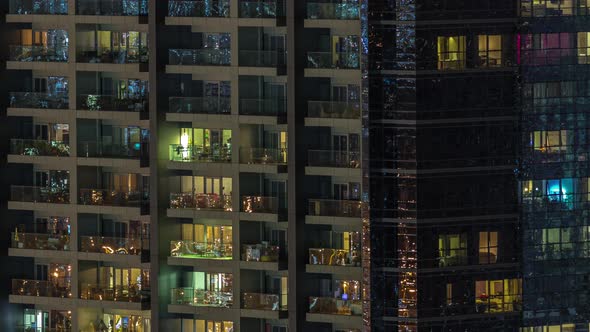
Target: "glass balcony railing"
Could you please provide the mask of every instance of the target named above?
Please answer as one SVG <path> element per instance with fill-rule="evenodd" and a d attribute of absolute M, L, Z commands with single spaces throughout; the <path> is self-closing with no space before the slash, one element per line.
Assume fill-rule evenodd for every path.
<path fill-rule="evenodd" d="M 17 186 L 13 185 L 11 188 L 11 201 L 43 203 L 66 204 L 70 202 L 69 188 L 46 187 L 30 186 Z"/>
<path fill-rule="evenodd" d="M 127 64 L 148 63 L 149 58 L 148 53 L 149 52 L 147 47 L 127 47 L 126 49 L 114 50 L 104 50 L 100 53 L 96 50 L 77 50 L 76 61 L 80 63 L 100 63 L 123 64 Z"/>
<path fill-rule="evenodd" d="M 149 301 L 149 292 L 142 292 L 140 285 L 135 284 L 128 286 L 116 286 L 114 287 L 106 285 L 96 284 L 91 284 L 81 283 L 80 298 L 86 300 L 108 301 L 123 302 L 134 302 L 136 303 Z"/>
<path fill-rule="evenodd" d="M 350 217 L 359 218 L 361 217 L 362 203 L 361 201 L 351 200 L 337 200 L 315 199 L 309 199 L 309 207 L 308 214 L 314 216 Z"/>
<path fill-rule="evenodd" d="M 190 208 L 200 210 L 211 210 L 232 211 L 232 204 L 231 195 L 207 194 L 203 193 L 199 194 L 189 193 L 170 193 L 170 208 L 177 209 Z"/>
<path fill-rule="evenodd" d="M 359 6 L 358 2 L 354 1 L 349 2 L 333 3 L 321 3 L 307 2 L 307 18 L 312 19 L 324 19 L 347 20 L 355 20 L 359 19 L 360 15 Z"/>
<path fill-rule="evenodd" d="M 334 54 L 330 52 L 307 52 L 308 68 L 335 69 L 359 69 L 359 55 L 356 53 L 338 53 Z"/>
<path fill-rule="evenodd" d="M 141 145 L 140 143 L 134 144 L 110 144 L 99 142 L 87 142 L 83 141 L 78 143 L 78 152 L 77 150 L 78 157 L 92 157 L 115 158 L 119 158 L 136 159 L 140 157 Z"/>
<path fill-rule="evenodd" d="M 247 164 L 270 164 L 268 165 L 287 164 L 287 149 L 256 148 L 243 147 L 240 150 L 240 163 Z"/>
<path fill-rule="evenodd" d="M 356 151 L 348 151 L 326 150 L 308 150 L 308 166 L 317 167 L 328 167 L 351 168 L 360 168 L 360 152 Z"/>
<path fill-rule="evenodd" d="M 319 248 L 309 248 L 309 264 L 314 265 L 344 266 L 360 266 L 360 252 L 349 250 L 341 249 Z"/>
<path fill-rule="evenodd" d="M 260 244 L 247 244 L 242 246 L 242 261 L 265 262 L 278 262 L 279 258 L 279 247 L 270 245 Z"/>
<path fill-rule="evenodd" d="M 273 18 L 285 16 L 285 3 L 281 0 L 240 0 L 239 5 L 241 18 Z"/>
<path fill-rule="evenodd" d="M 239 66 L 258 67 L 273 67 L 284 66 L 286 63 L 286 51 L 266 50 L 239 50 Z"/>
<path fill-rule="evenodd" d="M 44 297 L 67 298 L 71 298 L 71 287 L 62 285 L 57 280 L 53 281 L 41 280 L 13 279 L 12 282 L 12 295 Z"/>
<path fill-rule="evenodd" d="M 127 98 L 123 99 L 112 95 L 93 95 L 79 95 L 77 98 L 77 107 L 79 110 L 104 111 L 113 111 L 136 112 L 144 112 L 148 110 L 148 96 L 137 98 Z"/>
<path fill-rule="evenodd" d="M 68 0 L 10 0 L 9 5 L 9 14 L 28 15 L 68 15 Z"/>
<path fill-rule="evenodd" d="M 22 249 L 45 250 L 65 251 L 69 249 L 70 239 L 69 235 L 52 234 L 42 233 L 11 233 L 11 248 Z"/>
<path fill-rule="evenodd" d="M 70 156 L 70 145 L 60 141 L 36 140 L 32 139 L 11 139 L 10 154 L 32 156 Z"/>
<path fill-rule="evenodd" d="M 190 145 L 186 147 L 178 144 L 172 144 L 170 147 L 170 160 L 180 162 L 200 162 L 227 163 L 231 162 L 231 148 L 222 147 L 212 148 L 204 148 L 201 146 L 194 146 Z"/>
<path fill-rule="evenodd" d="M 50 47 L 39 45 L 10 45 L 9 50 L 10 54 L 9 59 L 10 61 L 31 62 L 68 62 L 68 46 L 64 45 L 60 47 Z"/>
<path fill-rule="evenodd" d="M 273 99 L 240 99 L 240 115 L 268 116 L 275 116 L 282 115 L 286 113 L 286 99 L 281 99 L 275 98 Z"/>
<path fill-rule="evenodd" d="M 349 102 L 327 101 L 308 101 L 308 109 L 307 116 L 313 118 L 347 119 L 360 119 L 360 103 L 356 102 Z"/>
<path fill-rule="evenodd" d="M 253 213 L 263 213 L 278 214 L 279 210 L 278 198 L 274 197 L 252 196 L 242 196 L 242 212 Z"/>
<path fill-rule="evenodd" d="M 80 189 L 79 194 L 80 192 L 79 204 L 86 205 L 109 206 L 136 207 L 141 207 L 143 200 L 142 193 L 138 191 L 108 190 L 109 189 Z"/>
<path fill-rule="evenodd" d="M 242 293 L 243 301 L 242 303 L 243 309 L 258 310 L 265 310 L 274 311 L 283 310 L 287 309 L 280 305 L 280 296 L 275 294 L 253 293 Z"/>
<path fill-rule="evenodd" d="M 148 0 L 77 0 L 76 10 L 78 15 L 92 15 L 115 16 L 146 16 L 148 13 Z"/>
<path fill-rule="evenodd" d="M 83 252 L 94 253 L 129 255 L 140 255 L 142 250 L 142 240 L 138 239 L 122 237 L 85 236 L 80 236 L 80 246 L 79 251 Z"/>
<path fill-rule="evenodd" d="M 233 304 L 233 292 L 210 291 L 199 289 L 195 289 L 191 287 L 185 287 L 181 288 L 173 288 L 171 291 L 171 304 L 217 307 L 231 307 Z"/>
<path fill-rule="evenodd" d="M 69 105 L 68 97 L 68 93 L 58 93 L 58 94 L 34 92 L 9 92 L 9 107 L 16 108 L 48 109 L 68 109 Z"/>
<path fill-rule="evenodd" d="M 197 242 L 185 240 L 178 240 L 176 241 L 171 241 L 170 246 L 170 256 L 175 257 L 205 259 L 232 260 L 233 248 L 232 244 L 212 243 Z"/>
<path fill-rule="evenodd" d="M 362 315 L 362 300 L 350 300 L 333 298 L 325 297 L 309 297 L 309 313 L 339 315 L 358 316 Z"/>
<path fill-rule="evenodd" d="M 175 113 L 204 114 L 231 114 L 231 97 L 169 97 L 169 107 L 168 112 Z"/>
<path fill-rule="evenodd" d="M 230 5 L 229 0 L 169 0 L 168 5 L 168 16 L 175 17 L 229 17 L 230 13 Z"/>
<path fill-rule="evenodd" d="M 169 49 L 169 65 L 197 65 L 220 66 L 227 66 L 231 65 L 231 50 L 228 48 L 219 49 L 213 48 L 205 48 L 201 49 Z"/>

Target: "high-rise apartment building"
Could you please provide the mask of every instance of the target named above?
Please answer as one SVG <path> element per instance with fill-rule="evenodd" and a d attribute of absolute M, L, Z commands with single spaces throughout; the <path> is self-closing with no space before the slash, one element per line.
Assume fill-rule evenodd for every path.
<path fill-rule="evenodd" d="M 587 120 L 589 92 L 590 0 L 5 0 L 5 11 L 1 109 L 6 115 L 2 134 L 10 139 L 3 171 L 7 203 L 4 215 L 5 246 L 9 255 L 8 288 L 12 320 L 0 326 L 1 331 L 69 332 L 90 331 L 274 332 L 449 331 L 589 332 L 590 322 L 590 192 Z"/>

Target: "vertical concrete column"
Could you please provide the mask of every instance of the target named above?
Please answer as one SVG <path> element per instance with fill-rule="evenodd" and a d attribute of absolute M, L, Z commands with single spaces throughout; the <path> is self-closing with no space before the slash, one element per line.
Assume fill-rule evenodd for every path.
<path fill-rule="evenodd" d="M 80 298 L 79 281 L 78 266 L 78 262 L 75 258 L 71 263 L 72 272 L 71 285 L 72 299 L 76 299 Z M 80 308 L 75 306 L 72 310 L 72 314 L 71 321 L 72 325 L 71 331 L 80 331 L 79 320 L 79 312 Z"/>
<path fill-rule="evenodd" d="M 237 19 L 233 19 L 232 22 L 233 23 L 230 31 L 231 35 L 231 64 L 232 69 L 231 90 L 231 115 L 239 115 L 239 72 L 238 65 L 239 51 L 238 34 L 239 30 L 238 28 Z M 238 1 L 236 0 L 232 0 L 232 3 Z"/>
<path fill-rule="evenodd" d="M 233 280 L 234 308 L 238 310 L 241 308 L 241 287 L 240 260 L 241 252 L 240 235 L 239 237 L 240 229 L 240 222 L 239 213 L 235 213 L 232 219 L 232 230 L 233 252 L 232 257 L 234 262 L 232 270 L 233 276 Z"/>

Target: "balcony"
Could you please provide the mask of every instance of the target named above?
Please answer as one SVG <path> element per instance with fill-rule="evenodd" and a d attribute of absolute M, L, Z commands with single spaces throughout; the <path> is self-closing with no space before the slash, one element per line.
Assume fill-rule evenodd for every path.
<path fill-rule="evenodd" d="M 140 303 L 149 301 L 149 295 L 143 295 L 139 285 L 135 284 L 130 286 L 117 286 L 113 287 L 99 284 L 86 284 L 82 283 L 80 294 L 80 299 L 88 300 L 103 301 L 126 302 Z"/>
<path fill-rule="evenodd" d="M 78 149 L 77 153 L 79 157 L 96 158 L 114 158 L 137 159 L 140 157 L 141 146 L 139 142 L 137 145 L 123 144 L 110 144 L 99 142 L 89 142 L 83 141 L 78 143 Z"/>
<path fill-rule="evenodd" d="M 12 295 L 42 297 L 65 298 L 72 298 L 71 289 L 68 284 L 63 286 L 56 280 L 52 281 L 40 280 L 12 279 Z"/>
<path fill-rule="evenodd" d="M 114 16 L 146 16 L 148 13 L 148 0 L 77 0 L 76 9 L 78 15 L 91 15 Z"/>
<path fill-rule="evenodd" d="M 67 93 L 61 93 L 55 94 L 51 93 L 29 92 L 9 92 L 9 100 L 10 104 L 9 107 L 14 108 L 46 109 L 69 109 L 69 104 Z"/>
<path fill-rule="evenodd" d="M 325 3 L 307 2 L 307 19 L 319 19 L 342 20 L 358 20 L 360 16 L 359 6 L 358 2 L 352 2 L 331 3 Z"/>
<path fill-rule="evenodd" d="M 308 106 L 307 117 L 314 118 L 339 119 L 360 119 L 360 103 L 353 103 L 334 101 L 308 101 Z"/>
<path fill-rule="evenodd" d="M 148 109 L 148 101 L 147 96 L 142 98 L 124 99 L 111 95 L 79 95 L 77 98 L 77 107 L 79 110 L 98 111 L 110 111 L 133 112 L 146 112 Z"/>
<path fill-rule="evenodd" d="M 44 250 L 63 251 L 69 250 L 70 240 L 69 235 L 52 234 L 44 233 L 11 233 L 11 248 L 16 249 Z"/>
<path fill-rule="evenodd" d="M 221 49 L 209 48 L 205 48 L 201 49 L 169 49 L 169 65 L 210 66 L 231 66 L 231 50 L 228 48 Z"/>
<path fill-rule="evenodd" d="M 353 266 L 357 267 L 360 266 L 360 252 L 356 251 L 340 249 L 320 248 L 309 248 L 309 264 L 312 265 L 344 266 Z"/>
<path fill-rule="evenodd" d="M 360 152 L 356 151 L 323 150 L 308 150 L 308 166 L 313 167 L 326 167 L 349 168 L 360 168 Z"/>
<path fill-rule="evenodd" d="M 10 154 L 28 156 L 47 156 L 66 157 L 70 155 L 70 145 L 60 141 L 37 140 L 31 139 L 11 139 L 10 150 Z"/>
<path fill-rule="evenodd" d="M 13 185 L 11 188 L 11 201 L 20 202 L 45 203 L 62 204 L 68 204 L 70 201 L 69 189 L 65 188 L 29 186 L 17 186 Z"/>
<path fill-rule="evenodd" d="M 231 97 L 169 97 L 169 107 L 168 112 L 173 113 L 200 114 L 231 114 Z"/>
<path fill-rule="evenodd" d="M 80 63 L 97 63 L 120 64 L 141 64 L 148 63 L 148 47 L 127 47 L 126 49 L 114 50 L 103 50 L 100 54 L 95 50 L 77 50 L 76 62 Z"/>
<path fill-rule="evenodd" d="M 279 262 L 279 247 L 262 244 L 247 244 L 242 246 L 242 261 L 251 262 Z"/>
<path fill-rule="evenodd" d="M 232 211 L 232 201 L 230 195 L 208 194 L 203 193 L 199 194 L 189 193 L 170 193 L 170 208 L 175 209 L 190 209 L 205 210 Z"/>
<path fill-rule="evenodd" d="M 188 162 L 211 163 L 231 163 L 231 148 L 221 147 L 213 148 L 190 145 L 185 147 L 179 144 L 171 144 L 169 152 L 170 161 L 179 162 Z"/>
<path fill-rule="evenodd" d="M 171 241 L 170 246 L 170 253 L 171 257 L 189 258 L 198 259 L 232 260 L 233 248 L 232 244 L 212 243 L 207 243 L 184 240 L 178 240 L 176 241 Z"/>
<path fill-rule="evenodd" d="M 277 197 L 250 196 L 249 196 L 242 196 L 242 212 L 249 213 L 255 213 L 276 214 L 279 212 L 278 199 Z"/>
<path fill-rule="evenodd" d="M 285 7 L 284 1 L 278 0 L 239 0 L 239 7 L 240 11 L 239 16 L 241 18 L 275 18 L 285 16 Z"/>
<path fill-rule="evenodd" d="M 362 206 L 362 202 L 357 200 L 339 200 L 317 199 L 309 199 L 309 206 L 308 215 L 315 216 L 344 217 L 357 218 L 361 217 Z"/>
<path fill-rule="evenodd" d="M 263 116 L 277 116 L 286 114 L 286 99 L 281 99 L 274 98 L 272 99 L 240 99 L 240 115 Z"/>
<path fill-rule="evenodd" d="M 358 53 L 342 53 L 320 52 L 307 52 L 307 68 L 324 69 L 359 69 L 359 57 Z"/>
<path fill-rule="evenodd" d="M 143 202 L 142 192 L 138 191 L 108 190 L 109 189 L 80 189 L 79 204 L 83 205 L 104 206 L 131 207 L 141 207 Z"/>
<path fill-rule="evenodd" d="M 255 148 L 242 147 L 240 150 L 240 163 L 245 164 L 272 165 L 286 165 L 287 161 L 287 153 L 286 149 L 262 148 Z"/>
<path fill-rule="evenodd" d="M 340 315 L 351 316 L 361 316 L 363 311 L 362 310 L 362 300 L 349 300 L 326 297 L 309 297 L 309 313 L 318 314 Z"/>
<path fill-rule="evenodd" d="M 214 291 L 210 291 L 199 289 L 195 289 L 191 287 L 185 287 L 181 288 L 173 288 L 171 292 L 171 304 L 181 305 L 202 306 L 213 307 L 228 308 L 233 305 L 233 293 L 229 292 Z"/>
<path fill-rule="evenodd" d="M 168 16 L 173 17 L 224 17 L 226 18 L 230 16 L 230 5 L 229 0 L 194 0 L 190 1 L 184 0 L 169 0 L 168 5 Z"/>
<path fill-rule="evenodd" d="M 64 45 L 60 47 L 50 47 L 39 45 L 10 45 L 9 48 L 10 55 L 9 56 L 9 61 L 28 62 L 68 62 L 68 46 Z"/>
<path fill-rule="evenodd" d="M 142 250 L 142 240 L 138 239 L 122 237 L 113 237 L 91 236 L 80 236 L 80 245 L 79 252 L 124 255 L 140 255 Z"/>
<path fill-rule="evenodd" d="M 239 50 L 239 65 L 249 67 L 278 67 L 286 65 L 286 51 L 266 50 Z"/>
<path fill-rule="evenodd" d="M 24 15 L 68 15 L 68 0 L 10 0 L 9 5 L 9 14 Z"/>
<path fill-rule="evenodd" d="M 286 310 L 286 307 L 280 304 L 280 296 L 275 294 L 253 293 L 246 292 L 242 294 L 243 300 L 242 305 L 243 309 L 258 310 L 276 311 L 281 310 Z"/>

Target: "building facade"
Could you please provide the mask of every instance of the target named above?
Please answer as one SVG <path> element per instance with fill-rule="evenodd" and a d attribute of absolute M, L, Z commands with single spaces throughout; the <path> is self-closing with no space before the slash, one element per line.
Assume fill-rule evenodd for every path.
<path fill-rule="evenodd" d="M 464 1 L 460 0 L 5 0 L 3 92 L 7 159 L 4 168 L 7 198 L 4 229 L 11 270 L 9 300 L 13 319 L 3 331 L 253 332 L 468 331 L 589 332 L 588 304 L 590 232 L 586 132 L 587 59 L 590 40 L 587 0 Z"/>

